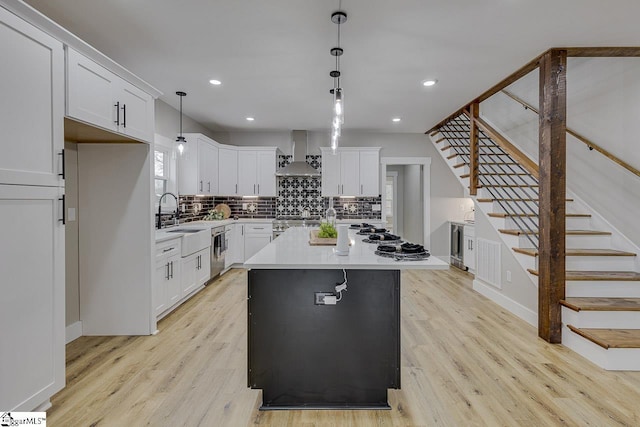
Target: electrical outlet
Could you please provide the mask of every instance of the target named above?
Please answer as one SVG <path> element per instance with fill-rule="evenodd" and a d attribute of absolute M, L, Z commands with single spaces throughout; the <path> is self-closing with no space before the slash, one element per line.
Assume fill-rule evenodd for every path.
<path fill-rule="evenodd" d="M 510 282 L 512 281 L 512 277 L 511 272 L 512 271 L 508 270 L 506 272 L 506 278 L 507 282 L 511 283 Z"/>
<path fill-rule="evenodd" d="M 183 202 L 181 205 L 181 212 L 184 213 L 186 212 L 186 206 Z"/>
<path fill-rule="evenodd" d="M 324 305 L 326 304 L 325 299 L 327 297 L 331 297 L 335 298 L 335 294 L 331 292 L 316 292 L 315 295 L 315 305 Z"/>
<path fill-rule="evenodd" d="M 343 208 L 345 211 L 349 209 L 349 205 L 348 203 L 344 203 L 343 206 Z"/>
<path fill-rule="evenodd" d="M 381 205 L 379 204 L 373 204 L 372 207 L 372 211 L 375 212 L 380 212 L 381 210 Z"/>
<path fill-rule="evenodd" d="M 242 206 L 242 210 L 247 210 L 248 205 L 247 203 L 243 203 Z"/>

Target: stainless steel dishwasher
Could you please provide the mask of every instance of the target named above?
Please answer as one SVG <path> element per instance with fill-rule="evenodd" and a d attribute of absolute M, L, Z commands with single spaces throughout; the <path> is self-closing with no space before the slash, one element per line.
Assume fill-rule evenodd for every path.
<path fill-rule="evenodd" d="M 224 269 L 225 257 L 225 253 L 227 248 L 225 236 L 225 226 L 215 227 L 211 229 L 211 267 L 210 280 L 221 273 L 220 272 Z"/>

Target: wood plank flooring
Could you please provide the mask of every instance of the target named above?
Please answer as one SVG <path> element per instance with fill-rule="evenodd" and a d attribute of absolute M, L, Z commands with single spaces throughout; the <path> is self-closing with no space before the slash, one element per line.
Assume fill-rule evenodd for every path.
<path fill-rule="evenodd" d="M 563 346 L 549 344 L 538 338 L 534 328 L 472 290 L 471 275 L 452 269 L 448 271 L 413 271 L 402 273 L 402 389 L 389 391 L 390 411 L 258 411 L 260 391 L 247 389 L 246 368 L 247 314 L 246 309 L 246 271 L 233 269 L 160 322 L 158 335 L 141 337 L 83 337 L 67 345 L 67 387 L 54 396 L 48 418 L 49 426 L 261 426 L 265 427 L 300 426 L 583 426 L 640 426 L 640 372 L 606 372 Z"/>

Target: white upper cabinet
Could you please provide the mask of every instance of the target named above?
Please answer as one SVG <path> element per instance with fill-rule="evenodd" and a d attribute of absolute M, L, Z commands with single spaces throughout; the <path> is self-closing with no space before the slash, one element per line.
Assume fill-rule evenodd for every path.
<path fill-rule="evenodd" d="M 238 194 L 238 152 L 235 148 L 221 147 L 219 149 L 218 166 L 218 174 L 219 190 L 217 194 L 227 196 Z"/>
<path fill-rule="evenodd" d="M 380 158 L 379 149 L 373 150 L 361 150 L 359 153 L 359 170 L 360 196 L 367 196 L 376 197 L 380 195 Z"/>
<path fill-rule="evenodd" d="M 275 173 L 276 171 L 276 148 L 261 150 L 238 150 L 238 194 L 245 196 L 266 196 L 275 197 L 277 194 Z"/>
<path fill-rule="evenodd" d="M 2 153 L 0 157 L 0 183 L 48 186 L 57 186 L 64 185 L 62 174 L 62 151 L 64 147 L 63 119 L 64 115 L 64 51 L 61 43 L 4 9 L 0 8 L 0 127 L 2 134 Z"/>
<path fill-rule="evenodd" d="M 67 47 L 67 116 L 110 131 L 126 135 L 136 139 L 149 142 L 153 141 L 154 125 L 154 102 L 153 97 L 90 59 Z"/>
<path fill-rule="evenodd" d="M 240 150 L 238 153 L 238 195 L 257 195 L 257 157 L 255 151 Z"/>
<path fill-rule="evenodd" d="M 178 156 L 179 184 L 179 193 L 190 195 L 214 195 L 218 194 L 218 148 L 216 142 L 201 134 L 185 134 L 186 143 L 184 153 Z"/>
<path fill-rule="evenodd" d="M 221 146 L 219 150 L 219 195 L 260 196 L 275 197 L 277 193 L 276 179 L 275 175 L 276 167 L 277 147 L 264 148 L 226 147 Z"/>
<path fill-rule="evenodd" d="M 375 197 L 380 195 L 379 173 L 380 167 L 379 158 L 380 148 L 343 148 L 334 153 L 328 148 L 322 148 L 322 195 L 326 197 L 335 196 L 371 196 Z"/>

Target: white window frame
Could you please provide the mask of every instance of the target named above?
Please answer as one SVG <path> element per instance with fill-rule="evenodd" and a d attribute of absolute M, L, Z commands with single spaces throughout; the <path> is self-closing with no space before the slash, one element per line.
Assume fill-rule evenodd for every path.
<path fill-rule="evenodd" d="M 153 154 L 152 161 L 154 162 L 153 167 L 153 183 L 154 205 L 154 211 L 157 211 L 159 196 L 155 194 L 155 179 L 166 179 L 166 184 L 165 191 L 170 192 L 178 196 L 177 191 L 177 185 L 176 176 L 177 166 L 176 145 L 173 140 L 162 135 L 155 134 L 153 148 L 152 146 Z M 164 176 L 162 177 L 155 175 L 155 151 L 160 151 L 165 153 Z M 173 213 L 176 208 L 175 200 L 171 197 L 165 197 L 162 202 L 162 212 Z"/>

